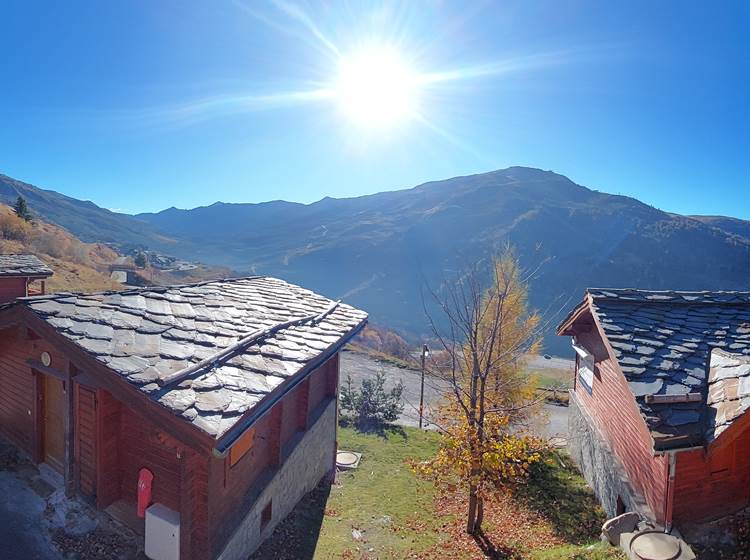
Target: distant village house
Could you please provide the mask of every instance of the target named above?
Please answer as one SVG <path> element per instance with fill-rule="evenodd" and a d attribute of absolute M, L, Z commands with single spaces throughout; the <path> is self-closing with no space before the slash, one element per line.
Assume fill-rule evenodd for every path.
<path fill-rule="evenodd" d="M 88 294 L 58 294 L 29 298 L 15 271 L 21 269 L 28 279 L 51 274 L 49 268 L 29 267 L 30 259 L 0 258 L 0 289 L 10 302 L 0 308 L 0 433 L 45 468 L 58 474 L 66 490 L 142 530 L 145 516 L 146 552 L 156 558 L 245 560 L 306 493 L 335 470 L 339 350 L 366 323 L 366 314 L 275 278 L 253 277 L 180 286 Z"/>
<path fill-rule="evenodd" d="M 750 505 L 750 338 L 750 292 L 674 292 L 613 289 L 589 289 L 585 297 L 558 328 L 558 334 L 572 337 L 576 358 L 576 372 L 570 406 L 570 445 L 573 455 L 610 516 L 627 511 L 638 511 L 667 529 L 685 522 L 701 522 L 731 514 Z"/>
<path fill-rule="evenodd" d="M 46 279 L 54 274 L 52 270 L 34 255 L 26 254 L 6 254 L 0 256 L 0 304 L 12 301 L 16 298 L 44 294 L 46 290 Z"/>

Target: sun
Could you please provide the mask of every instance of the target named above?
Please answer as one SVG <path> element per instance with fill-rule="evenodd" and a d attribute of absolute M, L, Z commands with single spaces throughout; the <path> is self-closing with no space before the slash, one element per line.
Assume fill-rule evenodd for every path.
<path fill-rule="evenodd" d="M 367 128 L 384 128 L 402 123 L 416 115 L 419 95 L 418 77 L 396 50 L 386 47 L 372 47 L 358 51 L 350 56 L 341 58 L 334 92 L 341 111 L 351 121 L 357 125 Z"/>

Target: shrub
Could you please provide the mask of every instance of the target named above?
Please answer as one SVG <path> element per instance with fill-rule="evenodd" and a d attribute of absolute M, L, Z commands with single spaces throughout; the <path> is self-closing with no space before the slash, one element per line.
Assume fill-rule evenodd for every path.
<path fill-rule="evenodd" d="M 340 404 L 342 411 L 348 412 L 347 417 L 361 430 L 376 428 L 395 421 L 403 410 L 402 394 L 404 388 L 401 380 L 392 388 L 388 392 L 384 387 L 386 376 L 381 370 L 372 378 L 363 380 L 359 389 L 354 388 L 351 377 L 347 376 L 346 382 L 341 390 Z"/>
<path fill-rule="evenodd" d="M 26 242 L 31 234 L 31 226 L 21 218 L 13 214 L 0 213 L 0 233 L 4 239 Z"/>

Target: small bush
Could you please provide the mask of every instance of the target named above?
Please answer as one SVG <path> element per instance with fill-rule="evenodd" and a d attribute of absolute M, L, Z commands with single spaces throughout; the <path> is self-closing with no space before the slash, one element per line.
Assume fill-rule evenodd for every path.
<path fill-rule="evenodd" d="M 4 239 L 26 242 L 30 237 L 32 229 L 29 223 L 13 214 L 2 213 L 0 216 L 0 233 Z"/>
<path fill-rule="evenodd" d="M 340 402 L 342 411 L 344 411 L 346 418 L 361 430 L 366 430 L 381 427 L 398 419 L 403 410 L 402 394 L 404 387 L 401 381 L 389 391 L 384 390 L 385 374 L 381 371 L 376 374 L 374 378 L 363 380 L 359 389 L 354 388 L 351 377 L 347 376 L 346 382 L 342 388 Z"/>

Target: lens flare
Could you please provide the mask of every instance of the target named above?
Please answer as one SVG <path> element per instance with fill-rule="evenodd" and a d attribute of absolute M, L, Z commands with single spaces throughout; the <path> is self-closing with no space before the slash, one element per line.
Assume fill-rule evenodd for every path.
<path fill-rule="evenodd" d="M 334 89 L 336 99 L 343 114 L 355 124 L 368 128 L 380 128 L 393 126 L 413 117 L 417 112 L 419 97 L 419 82 L 418 77 L 396 50 L 386 47 L 371 47 L 340 59 L 338 75 Z"/>

